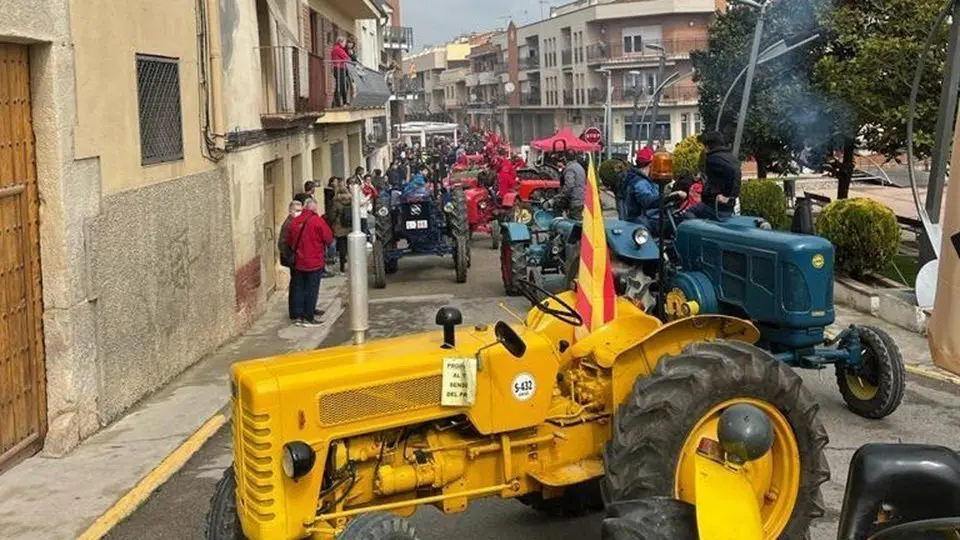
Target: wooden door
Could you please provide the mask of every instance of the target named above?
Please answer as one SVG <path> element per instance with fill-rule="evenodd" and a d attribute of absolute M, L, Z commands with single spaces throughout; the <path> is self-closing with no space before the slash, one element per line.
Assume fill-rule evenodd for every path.
<path fill-rule="evenodd" d="M 46 429 L 46 407 L 41 292 L 39 234 L 39 202 L 36 176 L 30 100 L 28 50 L 26 46 L 0 43 L 0 472 L 41 449 Z"/>

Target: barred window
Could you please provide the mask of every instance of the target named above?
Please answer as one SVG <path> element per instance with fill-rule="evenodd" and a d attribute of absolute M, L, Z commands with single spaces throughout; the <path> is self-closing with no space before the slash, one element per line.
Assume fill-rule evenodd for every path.
<path fill-rule="evenodd" d="M 179 67 L 179 59 L 137 54 L 136 58 L 141 154 L 141 163 L 145 165 L 178 160 L 183 158 L 183 143 Z"/>

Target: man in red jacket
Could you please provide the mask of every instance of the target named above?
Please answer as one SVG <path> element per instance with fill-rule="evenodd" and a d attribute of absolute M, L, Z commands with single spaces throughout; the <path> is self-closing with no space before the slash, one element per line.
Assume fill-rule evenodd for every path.
<path fill-rule="evenodd" d="M 333 243 L 333 233 L 323 217 L 317 213 L 318 205 L 315 199 L 307 199 L 304 211 L 291 222 L 288 231 L 287 241 L 296 254 L 291 271 L 291 316 L 299 326 L 315 326 L 321 323 L 315 319 L 315 314 L 322 274 L 325 268 L 325 256 L 326 248 Z"/>

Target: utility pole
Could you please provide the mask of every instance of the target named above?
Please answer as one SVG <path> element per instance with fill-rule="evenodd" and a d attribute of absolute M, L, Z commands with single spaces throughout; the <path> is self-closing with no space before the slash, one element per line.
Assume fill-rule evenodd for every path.
<path fill-rule="evenodd" d="M 613 126 L 614 122 L 612 106 L 613 93 L 612 72 L 608 70 L 604 70 L 607 82 L 607 89 L 605 106 L 606 126 L 605 134 L 606 146 L 606 159 L 610 160 L 612 156 Z"/>
<path fill-rule="evenodd" d="M 947 161 L 950 154 L 950 145 L 953 138 L 953 123 L 956 117 L 958 100 L 957 90 L 960 85 L 960 2 L 954 2 L 949 45 L 947 55 L 947 63 L 940 101 L 936 131 L 937 136 L 932 154 L 931 165 L 925 203 L 927 213 L 932 224 L 939 224 L 945 183 Z M 920 236 L 920 261 L 922 265 L 937 258 L 936 249 L 940 246 L 934 247 L 925 230 Z"/>

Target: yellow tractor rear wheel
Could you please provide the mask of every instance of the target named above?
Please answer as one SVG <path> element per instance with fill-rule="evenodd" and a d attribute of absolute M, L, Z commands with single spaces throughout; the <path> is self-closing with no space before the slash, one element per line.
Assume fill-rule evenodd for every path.
<path fill-rule="evenodd" d="M 732 404 L 746 403 L 759 407 L 770 419 L 774 429 L 774 445 L 765 456 L 746 465 L 747 474 L 757 494 L 766 539 L 803 538 L 813 518 L 824 514 L 820 487 L 829 477 L 829 469 L 823 451 L 828 441 L 825 429 L 817 416 L 819 409 L 797 374 L 766 352 L 747 344 L 734 342 L 711 342 L 689 345 L 679 356 L 662 358 L 651 376 L 636 380 L 632 394 L 617 410 L 613 436 L 604 450 L 606 474 L 603 484 L 603 495 L 608 506 L 619 502 L 654 497 L 668 497 L 695 504 L 693 459 L 700 439 L 705 437 L 717 440 L 717 426 L 720 414 Z"/>

